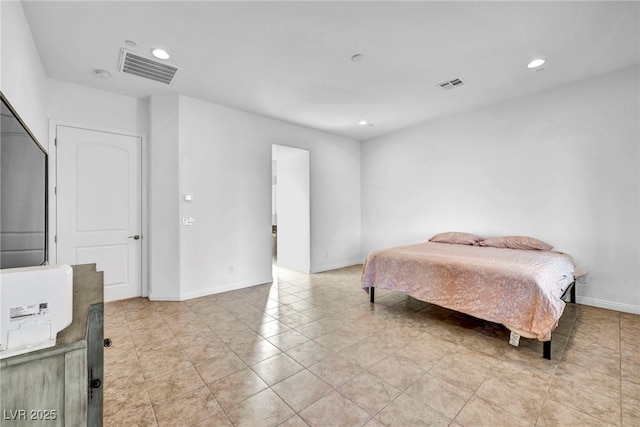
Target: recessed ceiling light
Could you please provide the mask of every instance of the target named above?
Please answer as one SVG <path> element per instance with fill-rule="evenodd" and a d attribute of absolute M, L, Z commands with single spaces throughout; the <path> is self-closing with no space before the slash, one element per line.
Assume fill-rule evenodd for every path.
<path fill-rule="evenodd" d="M 366 120 L 362 120 L 358 122 L 358 125 L 363 126 L 365 126 L 369 124 Z"/>
<path fill-rule="evenodd" d="M 356 54 L 352 56 L 351 59 L 352 62 L 360 62 L 364 61 L 365 57 L 365 55 L 363 54 Z"/>
<path fill-rule="evenodd" d="M 547 60 L 539 58 L 531 61 L 527 66 L 529 69 L 533 69 L 542 66 L 546 61 Z"/>
<path fill-rule="evenodd" d="M 159 48 L 155 48 L 150 50 L 153 55 L 154 56 L 159 59 L 168 59 L 170 56 L 168 52 L 163 49 Z"/>
<path fill-rule="evenodd" d="M 111 76 L 112 75 L 108 72 L 104 70 L 100 69 L 95 69 L 93 72 L 94 75 L 103 79 L 109 79 Z"/>
<path fill-rule="evenodd" d="M 137 45 L 137 43 L 131 40 L 126 40 L 125 43 L 127 46 L 132 47 L 136 47 Z"/>

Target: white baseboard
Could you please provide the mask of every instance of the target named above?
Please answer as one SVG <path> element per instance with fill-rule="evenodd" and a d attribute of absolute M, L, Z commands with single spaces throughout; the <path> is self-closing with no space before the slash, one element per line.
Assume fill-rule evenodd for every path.
<path fill-rule="evenodd" d="M 341 268 L 350 267 L 356 265 L 362 264 L 363 263 L 359 260 L 350 260 L 352 261 L 347 261 L 339 263 L 319 266 L 311 270 L 311 273 L 319 273 L 323 272 L 337 269 Z"/>
<path fill-rule="evenodd" d="M 149 300 L 154 301 L 183 301 L 219 293 L 236 290 L 272 282 L 273 278 L 271 277 L 267 277 L 269 278 L 249 280 L 241 282 L 230 283 L 204 289 L 176 294 L 154 294 L 152 291 L 149 295 Z"/>
<path fill-rule="evenodd" d="M 606 309 L 629 313 L 634 314 L 640 314 L 640 306 L 609 301 L 591 298 L 589 297 L 584 297 L 576 296 L 577 303 Z"/>

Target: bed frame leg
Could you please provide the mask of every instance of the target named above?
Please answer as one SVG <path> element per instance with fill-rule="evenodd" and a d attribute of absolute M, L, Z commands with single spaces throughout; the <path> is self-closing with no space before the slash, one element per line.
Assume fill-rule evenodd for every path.
<path fill-rule="evenodd" d="M 375 289 L 374 287 L 370 287 L 369 289 L 370 297 L 370 303 L 374 304 L 374 289 Z"/>
<path fill-rule="evenodd" d="M 570 302 L 572 303 L 576 303 L 576 287 L 575 285 L 576 283 L 575 280 L 571 286 L 570 295 Z"/>
<path fill-rule="evenodd" d="M 551 340 L 547 341 L 544 341 L 543 344 L 543 357 L 548 360 L 551 360 Z"/>

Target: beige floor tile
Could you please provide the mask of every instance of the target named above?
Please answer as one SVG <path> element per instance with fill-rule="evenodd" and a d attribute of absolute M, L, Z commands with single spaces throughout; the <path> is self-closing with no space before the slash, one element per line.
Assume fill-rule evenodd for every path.
<path fill-rule="evenodd" d="M 221 378 L 223 378 L 236 372 L 247 368 L 246 363 L 241 360 L 238 356 L 231 352 L 229 352 L 215 358 L 196 364 L 195 367 L 206 384 L 211 383 Z"/>
<path fill-rule="evenodd" d="M 170 399 L 201 387 L 205 385 L 200 376 L 193 366 L 189 366 L 188 368 L 172 372 L 165 376 L 158 377 L 147 382 L 147 388 L 151 402 L 155 405 L 164 400 Z"/>
<path fill-rule="evenodd" d="M 489 376 L 500 380 L 511 385 L 519 390 L 523 390 L 535 394 L 544 396 L 548 391 L 554 377 L 552 373 L 547 373 L 547 370 L 541 370 L 526 363 L 520 363 L 504 360 L 493 366 L 489 372 Z"/>
<path fill-rule="evenodd" d="M 313 427 L 332 427 L 336 426 L 345 427 L 358 427 L 363 425 L 370 417 L 367 413 L 341 394 L 337 392 L 333 391 L 302 411 L 300 415 L 307 424 Z"/>
<path fill-rule="evenodd" d="M 504 327 L 411 299 L 405 295 L 379 289 L 377 303 L 372 305 L 360 287 L 361 266 L 310 275 L 277 268 L 275 282 L 181 302 L 153 302 L 143 298 L 105 304 L 105 337 L 112 338 L 113 346 L 105 349 L 104 425 L 180 425 L 219 426 L 245 425 L 253 426 L 353 425 L 373 427 L 427 425 L 516 425 L 537 422 L 536 426 L 595 425 L 640 426 L 640 316 L 569 303 L 553 336 L 552 361 L 541 358 L 542 343 L 525 339 L 518 348 L 507 345 L 508 332 Z M 290 404 L 281 399 L 269 386 L 273 386 Z"/>
<path fill-rule="evenodd" d="M 137 348 L 146 347 L 156 347 L 161 345 L 168 340 L 172 341 L 175 339 L 169 328 L 163 324 L 154 325 L 154 327 L 149 328 L 139 329 L 134 325 L 129 325 L 131 332 L 130 334 L 134 344 Z"/>
<path fill-rule="evenodd" d="M 261 324 L 255 327 L 251 328 L 264 338 L 269 338 L 271 337 L 287 331 L 291 329 L 290 327 L 284 324 L 277 320 L 274 319 L 267 322 Z"/>
<path fill-rule="evenodd" d="M 294 309 L 284 304 L 277 303 L 279 304 L 275 307 L 264 310 L 268 315 L 278 320 L 284 317 L 299 313 Z"/>
<path fill-rule="evenodd" d="M 297 312 L 297 313 L 286 316 L 280 318 L 279 321 L 288 326 L 292 328 L 296 328 L 312 322 L 315 320 L 307 316 L 303 313 Z M 305 300 L 298 302 L 298 305 L 308 302 Z M 290 307 L 295 308 L 293 303 Z"/>
<path fill-rule="evenodd" d="M 147 381 L 153 379 L 171 372 L 187 368 L 191 363 L 186 354 L 177 343 L 168 345 L 156 347 L 146 347 L 137 350 L 137 353 L 143 375 Z"/>
<path fill-rule="evenodd" d="M 238 348 L 245 347 L 246 345 L 253 344 L 260 341 L 265 340 L 263 338 L 250 328 L 246 328 L 234 332 L 231 336 L 221 339 L 234 351 Z"/>
<path fill-rule="evenodd" d="M 581 382 L 573 382 L 569 379 L 560 378 L 556 378 L 550 388 L 547 399 L 563 405 L 569 406 L 573 408 L 609 424 L 616 425 L 620 424 L 621 414 L 620 395 L 619 388 L 615 390 L 608 387 L 588 386 Z"/>
<path fill-rule="evenodd" d="M 251 369 L 247 368 L 242 370 L 208 384 L 210 390 L 223 408 L 227 409 L 239 402 L 267 388 L 269 386 L 263 381 Z"/>
<path fill-rule="evenodd" d="M 327 334 L 314 339 L 314 340 L 328 349 L 335 352 L 338 352 L 364 339 L 358 333 L 342 330 L 334 330 Z"/>
<path fill-rule="evenodd" d="M 317 338 L 327 334 L 334 330 L 334 328 L 326 324 L 322 323 L 318 321 L 313 321 L 295 329 L 299 332 L 311 339 Z"/>
<path fill-rule="evenodd" d="M 491 368 L 496 362 L 494 359 L 480 352 L 460 348 L 459 350 L 445 356 L 434 366 L 429 371 L 430 375 L 437 377 L 447 382 L 456 386 L 472 392 L 476 390 L 488 375 Z"/>
<path fill-rule="evenodd" d="M 201 335 L 189 336 L 189 339 L 178 339 L 184 351 L 192 363 L 197 364 L 223 355 L 232 351 L 225 343 L 216 336 L 210 339 L 208 335 L 214 333 L 209 331 L 203 336 Z"/>
<path fill-rule="evenodd" d="M 266 339 L 271 343 L 277 347 L 282 351 L 285 352 L 290 349 L 298 346 L 310 340 L 308 337 L 292 329 Z"/>
<path fill-rule="evenodd" d="M 298 412 L 305 408 L 332 390 L 332 387 L 330 386 L 308 370 L 304 370 L 272 386 L 272 390 L 276 392 L 291 408 Z"/>
<path fill-rule="evenodd" d="M 482 384 L 475 393 L 475 396 L 487 402 L 504 409 L 514 414 L 531 423 L 535 423 L 545 398 L 545 393 L 535 393 L 520 388 L 515 384 L 489 376 Z"/>
<path fill-rule="evenodd" d="M 286 353 L 304 367 L 308 367 L 323 360 L 334 353 L 314 341 L 310 340 L 302 344 L 287 351 Z"/>
<path fill-rule="evenodd" d="M 249 365 L 251 365 L 270 358 L 282 352 L 267 340 L 262 340 L 256 342 L 239 346 L 233 349 L 236 355 L 238 355 L 243 361 Z"/>
<path fill-rule="evenodd" d="M 104 349 L 104 361 L 105 365 L 104 372 L 104 379 L 107 384 L 122 379 L 129 381 L 135 382 L 139 379 L 144 382 L 138 357 L 132 344 L 123 347 L 115 345 Z"/>
<path fill-rule="evenodd" d="M 427 373 L 406 390 L 405 394 L 409 395 L 422 403 L 452 419 L 454 418 L 469 400 L 473 394 L 470 391 L 457 387 Z"/>
<path fill-rule="evenodd" d="M 586 414 L 578 410 L 565 405 L 560 404 L 551 400 L 547 399 L 543 405 L 541 412 L 535 427 L 556 427 L 560 426 L 573 427 L 603 427 L 612 426 L 616 424 L 610 424 Z"/>
<path fill-rule="evenodd" d="M 309 367 L 309 369 L 327 383 L 334 387 L 338 387 L 351 379 L 363 371 L 363 368 L 355 362 L 347 359 L 338 355 L 333 355 Z"/>
<path fill-rule="evenodd" d="M 303 370 L 305 368 L 289 356 L 286 354 L 282 353 L 252 366 L 252 370 L 258 374 L 262 380 L 271 386 Z"/>
<path fill-rule="evenodd" d="M 457 346 L 449 341 L 442 340 L 441 338 L 435 337 L 429 335 L 428 338 L 417 341 L 411 341 L 405 346 L 396 351 L 392 356 L 402 364 L 411 364 L 421 370 L 426 371 L 432 367 L 446 355 L 455 350 Z"/>
<path fill-rule="evenodd" d="M 387 427 L 383 424 L 377 419 L 375 418 L 373 418 L 367 422 L 363 427 Z"/>
<path fill-rule="evenodd" d="M 635 427 L 640 426 L 640 404 L 634 404 L 627 401 L 623 401 L 622 406 L 622 427 Z"/>
<path fill-rule="evenodd" d="M 412 384 L 426 372 L 423 368 L 412 363 L 408 363 L 400 357 L 396 357 L 396 355 L 392 354 L 374 365 L 368 368 L 368 372 L 399 389 L 404 390 Z M 425 367 L 427 370 L 430 366 Z"/>
<path fill-rule="evenodd" d="M 612 395 L 610 394 L 616 393 L 619 398 L 620 384 L 620 376 L 602 373 L 592 368 L 563 362 L 559 364 L 558 368 L 555 375 L 555 382 L 566 382 L 577 388 L 585 388 L 595 392 Z"/>
<path fill-rule="evenodd" d="M 388 353 L 380 349 L 375 342 L 364 339 L 340 351 L 338 354 L 343 357 L 356 363 L 365 369 L 375 364 L 386 357 Z"/>
<path fill-rule="evenodd" d="M 214 415 L 194 425 L 194 427 L 233 427 L 233 425 L 227 416 L 222 410 Z"/>
<path fill-rule="evenodd" d="M 523 419 L 519 416 L 499 407 L 474 396 L 464 407 L 454 420 L 464 426 L 486 426 L 488 427 L 503 426 L 515 427 L 520 426 L 533 426 L 536 422 L 531 422 Z"/>
<path fill-rule="evenodd" d="M 222 409 L 207 387 L 204 386 L 182 395 L 173 397 L 162 402 L 154 405 L 154 409 L 158 422 L 158 426 L 192 425 L 203 421 L 222 412 Z"/>
<path fill-rule="evenodd" d="M 341 386 L 338 391 L 361 408 L 371 415 L 374 415 L 386 406 L 400 394 L 400 390 L 385 382 L 379 378 L 367 372 L 364 372 Z"/>
<path fill-rule="evenodd" d="M 105 425 L 131 425 L 152 426 L 157 425 L 156 417 L 145 385 L 141 384 L 134 387 L 123 389 L 105 391 L 103 402 L 103 416 L 105 420 Z"/>
<path fill-rule="evenodd" d="M 286 422 L 280 423 L 278 427 L 308 427 L 308 425 L 300 416 L 296 415 L 295 415 L 290 418 L 285 421 Z"/>
<path fill-rule="evenodd" d="M 629 381 L 622 379 L 621 384 L 622 401 L 627 402 L 633 405 L 640 406 L 640 384 Z"/>
<path fill-rule="evenodd" d="M 562 356 L 562 361 L 570 363 L 584 367 L 606 375 L 616 377 L 620 375 L 620 369 L 621 363 L 619 354 L 603 355 L 581 352 L 574 349 L 567 349 Z"/>
<path fill-rule="evenodd" d="M 442 414 L 424 405 L 419 401 L 405 394 L 402 394 L 381 411 L 376 417 L 380 422 L 386 426 L 392 427 L 417 426 L 432 426 L 436 427 L 443 426 L 449 426 L 451 420 Z"/>
<path fill-rule="evenodd" d="M 226 411 L 229 418 L 235 427 L 269 427 L 278 425 L 295 415 L 294 411 L 274 392 L 270 389 L 266 389 L 233 406 Z"/>

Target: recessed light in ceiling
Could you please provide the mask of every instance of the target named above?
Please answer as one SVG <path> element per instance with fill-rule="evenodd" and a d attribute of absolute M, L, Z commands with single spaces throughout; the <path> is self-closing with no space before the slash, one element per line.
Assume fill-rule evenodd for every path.
<path fill-rule="evenodd" d="M 169 59 L 170 55 L 166 50 L 159 48 L 154 48 L 150 50 L 153 56 L 159 59 Z"/>
<path fill-rule="evenodd" d="M 125 43 L 127 46 L 132 47 L 136 47 L 137 45 L 137 43 L 131 40 L 126 40 Z"/>
<path fill-rule="evenodd" d="M 363 54 L 356 54 L 352 56 L 351 59 L 352 62 L 360 62 L 364 61 L 365 57 L 365 55 Z"/>
<path fill-rule="evenodd" d="M 111 74 L 105 70 L 99 69 L 95 69 L 93 72 L 94 75 L 103 79 L 109 79 L 111 76 Z"/>
<path fill-rule="evenodd" d="M 358 122 L 358 125 L 363 126 L 365 126 L 369 124 L 366 120 L 362 120 Z"/>
<path fill-rule="evenodd" d="M 543 65 L 546 61 L 547 60 L 539 58 L 531 61 L 527 66 L 530 69 L 534 69 L 539 67 Z"/>

